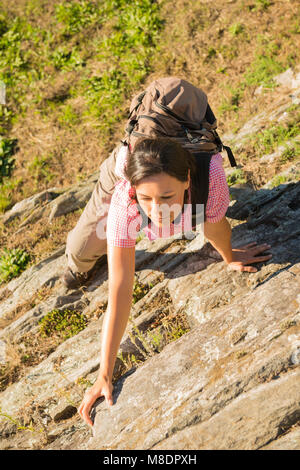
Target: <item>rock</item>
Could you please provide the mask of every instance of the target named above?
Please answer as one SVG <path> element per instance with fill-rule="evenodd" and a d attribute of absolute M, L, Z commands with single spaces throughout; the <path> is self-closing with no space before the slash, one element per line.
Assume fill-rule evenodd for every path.
<path fill-rule="evenodd" d="M 162 449 L 167 450 L 175 449 L 186 450 L 190 449 L 207 450 L 247 450 L 260 449 L 261 446 L 278 437 L 285 426 L 292 426 L 300 417 L 299 403 L 300 399 L 300 372 L 296 371 L 270 383 L 261 385 L 240 396 L 230 404 L 207 420 L 182 430 L 173 436 L 155 445 L 152 450 Z"/>
<path fill-rule="evenodd" d="M 287 345 L 289 336 L 293 334 L 299 337 L 300 319 L 299 303 L 294 301 L 299 291 L 300 273 L 295 274 L 287 269 L 228 305 L 208 310 L 200 326 L 196 327 L 176 341 L 168 344 L 157 357 L 150 358 L 131 375 L 120 379 L 114 386 L 114 406 L 108 411 L 105 403 L 97 404 L 94 431 L 94 436 L 88 444 L 88 449 L 150 449 L 169 448 L 184 449 L 187 441 L 180 437 L 190 433 L 196 424 L 207 429 L 210 419 L 213 426 L 217 421 L 212 418 L 218 413 L 224 413 L 224 422 L 231 422 L 229 410 L 235 410 L 233 416 L 241 416 L 241 410 L 254 410 L 255 406 L 249 405 L 258 393 L 261 409 L 265 409 L 264 396 L 269 397 L 270 405 L 264 416 L 272 423 L 271 405 L 276 398 L 274 414 L 276 418 L 272 427 L 264 426 L 257 413 L 253 414 L 253 418 L 248 426 L 246 417 L 240 426 L 246 428 L 242 438 L 239 426 L 231 437 L 231 448 L 259 448 L 278 435 L 281 423 L 286 419 L 286 426 L 292 426 L 299 418 L 299 371 L 294 371 L 289 359 L 292 351 Z M 211 441 L 205 441 L 205 434 L 193 433 L 192 448 L 212 449 L 224 446 L 216 427 L 211 427 Z M 244 330 L 243 341 L 232 345 L 232 337 L 238 327 Z M 289 319 L 293 326 L 283 331 L 276 330 L 280 322 Z M 246 439 L 250 425 L 253 435 Z M 256 426 L 258 439 L 254 440 Z M 243 399 L 243 408 L 238 407 Z M 274 386 L 268 382 L 273 379 Z M 300 263 L 294 267 L 300 268 Z"/>
<path fill-rule="evenodd" d="M 52 222 L 53 219 L 60 216 L 65 215 L 76 210 L 84 207 L 87 203 L 95 186 L 94 182 L 88 185 L 84 185 L 80 188 L 77 187 L 76 189 L 67 191 L 56 199 L 50 206 L 49 222 Z"/>
<path fill-rule="evenodd" d="M 66 264 L 66 259 L 64 254 L 65 250 L 65 245 L 64 245 L 58 249 L 50 256 L 41 261 L 36 265 L 32 266 L 24 271 L 19 277 L 11 280 L 4 289 L 8 289 L 13 293 L 1 303 L 1 307 L 0 318 L 2 318 L 16 308 L 19 304 L 21 298 L 23 302 L 31 298 L 33 294 L 43 286 L 49 286 L 54 285 L 64 271 Z"/>
<path fill-rule="evenodd" d="M 45 202 L 48 202 L 53 200 L 60 195 L 64 190 L 55 187 L 43 191 L 21 201 L 17 203 L 8 211 L 1 217 L 2 223 L 6 224 L 10 223 L 15 217 L 20 217 L 28 215 L 31 212 L 38 206 Z"/>
<path fill-rule="evenodd" d="M 275 81 L 280 85 L 286 88 L 291 89 L 296 89 L 300 87 L 300 72 L 296 72 L 289 68 L 284 72 L 280 74 L 275 77 Z"/>
<path fill-rule="evenodd" d="M 300 429 L 299 427 L 294 430 L 289 432 L 281 437 L 261 448 L 260 450 L 299 450 L 300 446 Z"/>
<path fill-rule="evenodd" d="M 300 365 L 300 347 L 297 347 L 292 353 L 290 358 L 290 362 L 294 365 Z"/>

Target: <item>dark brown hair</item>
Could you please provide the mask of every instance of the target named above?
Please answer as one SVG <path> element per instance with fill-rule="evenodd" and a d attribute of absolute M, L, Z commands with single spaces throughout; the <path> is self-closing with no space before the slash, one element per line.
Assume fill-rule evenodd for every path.
<path fill-rule="evenodd" d="M 176 178 L 180 181 L 184 182 L 188 180 L 188 171 L 190 168 L 191 186 L 191 192 L 192 202 L 196 200 L 192 180 L 196 172 L 196 164 L 194 156 L 188 150 L 184 149 L 181 145 L 173 140 L 162 137 L 157 138 L 142 138 L 137 141 L 134 147 L 133 151 L 129 152 L 127 167 L 124 171 L 126 176 L 130 182 L 131 186 L 136 185 L 144 178 L 164 172 L 171 176 Z M 185 190 L 184 203 L 188 202 L 188 190 Z"/>

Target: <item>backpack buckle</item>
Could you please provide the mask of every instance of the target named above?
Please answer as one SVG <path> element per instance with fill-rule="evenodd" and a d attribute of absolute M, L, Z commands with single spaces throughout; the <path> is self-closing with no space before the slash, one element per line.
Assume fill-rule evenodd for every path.
<path fill-rule="evenodd" d="M 190 143 L 194 144 L 199 142 L 200 141 L 198 137 L 195 137 L 195 138 L 191 135 L 189 131 L 186 127 L 182 125 L 182 128 L 185 132 L 188 139 Z"/>

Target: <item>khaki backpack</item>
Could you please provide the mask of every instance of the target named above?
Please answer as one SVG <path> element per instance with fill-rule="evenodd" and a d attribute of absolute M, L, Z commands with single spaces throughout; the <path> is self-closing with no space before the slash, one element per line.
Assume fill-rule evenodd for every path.
<path fill-rule="evenodd" d="M 199 155 L 203 153 L 212 155 L 226 149 L 231 166 L 237 165 L 231 149 L 223 144 L 216 130 L 217 126 L 217 121 L 208 103 L 207 96 L 204 92 L 187 81 L 176 77 L 165 77 L 153 81 L 144 91 L 133 98 L 130 107 L 130 112 L 126 127 L 127 134 L 125 142 L 133 147 L 137 139 L 141 137 L 168 137 L 175 140 L 190 151 Z"/>

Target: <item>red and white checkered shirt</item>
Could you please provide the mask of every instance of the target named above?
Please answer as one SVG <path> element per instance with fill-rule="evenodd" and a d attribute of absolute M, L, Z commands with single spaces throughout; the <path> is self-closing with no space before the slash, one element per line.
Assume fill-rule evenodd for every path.
<path fill-rule="evenodd" d="M 142 217 L 138 209 L 138 204 L 132 198 L 135 194 L 135 190 L 125 176 L 123 171 L 127 162 L 127 146 L 122 146 L 119 151 L 116 160 L 115 172 L 120 179 L 115 186 L 108 212 L 106 231 L 107 243 L 112 246 L 123 247 L 134 247 L 136 243 L 136 239 L 141 229 L 142 221 Z M 226 212 L 230 201 L 228 185 L 222 163 L 222 155 L 218 153 L 211 157 L 209 172 L 209 191 L 206 209 L 206 221 L 213 223 L 218 222 L 223 218 Z M 191 223 L 191 192 L 189 187 L 188 194 L 188 203 L 181 215 L 179 223 L 173 223 L 168 226 L 161 229 L 155 226 L 153 222 L 148 226 L 144 226 L 142 230 L 150 240 L 172 236 L 177 233 L 182 233 L 192 230 Z"/>

